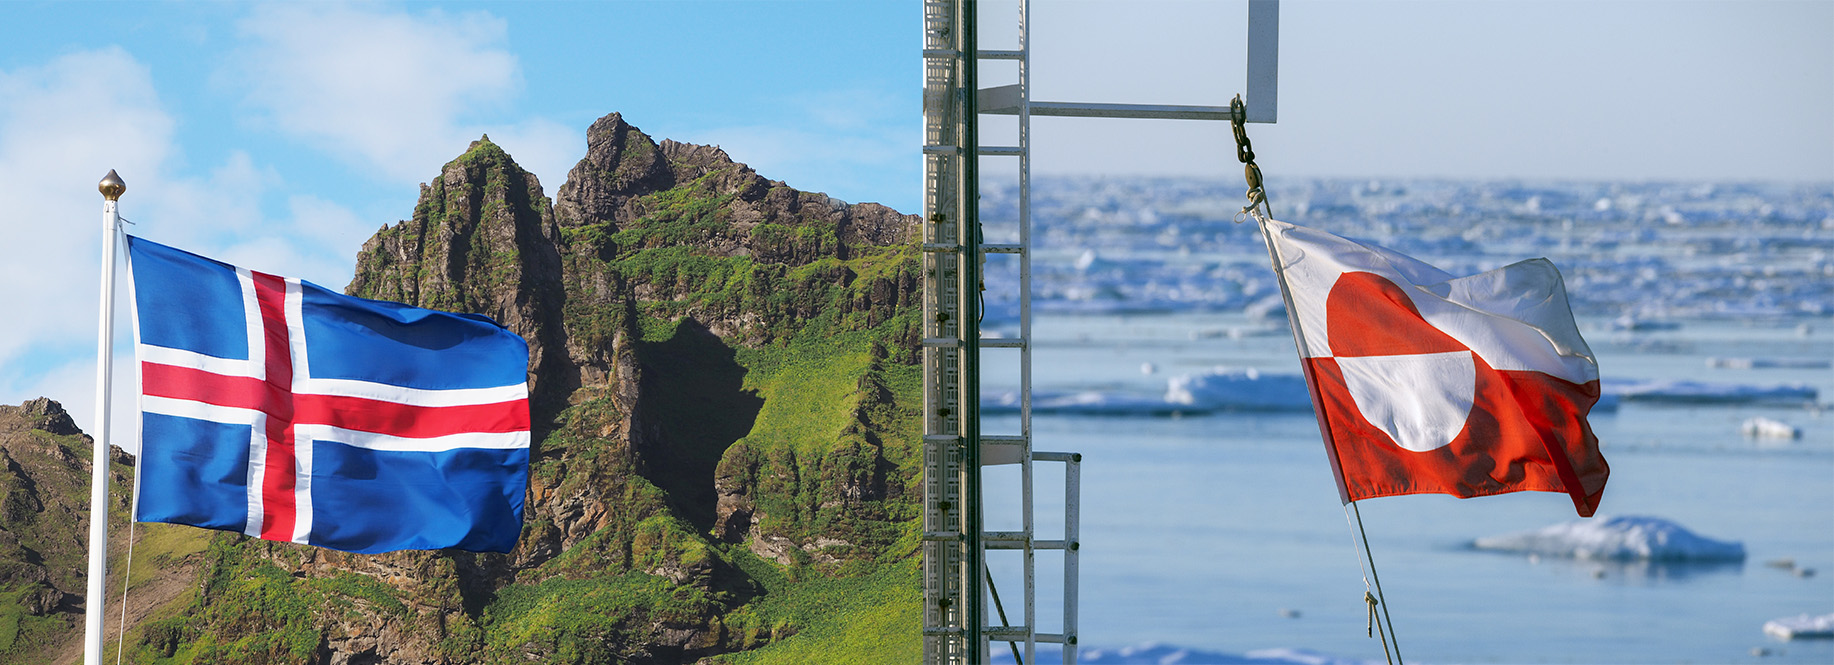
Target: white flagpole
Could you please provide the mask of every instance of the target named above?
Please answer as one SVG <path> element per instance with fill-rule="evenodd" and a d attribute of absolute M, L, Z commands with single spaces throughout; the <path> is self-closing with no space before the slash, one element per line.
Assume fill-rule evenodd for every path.
<path fill-rule="evenodd" d="M 96 408 L 92 435 L 94 443 L 92 477 L 87 585 L 85 600 L 84 665 L 101 665 L 103 645 L 107 543 L 109 464 L 109 441 L 114 282 L 119 219 L 117 207 L 119 197 L 126 191 L 125 183 L 112 169 L 97 187 L 104 198 L 103 223 L 103 247 L 98 349 Z"/>

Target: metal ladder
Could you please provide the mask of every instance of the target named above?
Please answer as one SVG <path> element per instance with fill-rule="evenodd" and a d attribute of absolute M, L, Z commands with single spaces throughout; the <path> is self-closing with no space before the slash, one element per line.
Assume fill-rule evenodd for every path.
<path fill-rule="evenodd" d="M 1031 418 L 1032 347 L 1030 213 L 1030 118 L 1034 115 L 1130 118 L 1233 120 L 1230 107 L 1039 102 L 1030 100 L 1029 0 L 1019 0 L 1018 44 L 1015 50 L 979 50 L 975 0 L 924 0 L 924 220 L 922 234 L 924 257 L 923 363 L 924 367 L 923 507 L 924 661 L 925 665 L 970 665 L 988 662 L 991 642 L 1022 644 L 1022 662 L 1035 663 L 1037 643 L 1061 643 L 1064 665 L 1076 663 L 1078 619 L 1080 454 L 1035 451 Z M 1278 0 L 1249 0 L 1248 122 L 1274 122 Z M 980 429 L 980 354 L 983 349 L 1015 349 L 1019 354 L 1020 434 L 988 435 Z M 979 214 L 979 157 L 1016 157 L 1018 172 L 1018 244 L 982 243 Z M 1017 255 L 1019 266 L 1019 337 L 983 340 L 980 331 L 982 263 L 988 253 Z M 1018 626 L 993 626 L 988 622 L 986 550 L 1021 551 L 1023 618 Z M 1021 531 L 984 531 L 981 468 L 1007 464 L 1020 465 Z M 1065 463 L 1065 507 L 1063 540 L 1036 539 L 1033 506 L 1034 462 Z M 1062 633 L 1037 632 L 1035 551 L 1062 550 L 1064 575 Z M 1018 115 L 1018 138 L 1016 146 L 984 146 L 979 143 L 977 121 L 981 114 Z M 980 61 L 1017 61 L 1018 84 L 985 89 L 977 87 Z"/>

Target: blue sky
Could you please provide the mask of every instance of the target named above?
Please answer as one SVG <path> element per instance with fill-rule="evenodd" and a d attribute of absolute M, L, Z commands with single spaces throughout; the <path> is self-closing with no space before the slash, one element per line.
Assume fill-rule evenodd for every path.
<path fill-rule="evenodd" d="M 753 2 L 199 3 L 7 2 L 0 9 L 0 372 L 0 404 L 47 394 L 66 403 L 86 426 L 92 410 L 100 201 L 93 184 L 112 167 L 129 183 L 121 208 L 135 233 L 252 267 L 340 287 L 348 281 L 357 248 L 379 227 L 409 215 L 420 184 L 486 131 L 554 192 L 584 151 L 584 129 L 614 110 L 655 137 L 718 144 L 765 175 L 852 201 L 880 201 L 913 212 L 919 199 L 920 1 Z M 1309 2 L 1290 0 L 1282 5 L 1280 124 L 1250 127 L 1261 164 L 1271 176 L 1684 180 L 1834 180 L 1834 2 Z M 1220 105 L 1241 88 L 1245 1 L 1038 0 L 1032 10 L 1035 99 Z M 1034 123 L 1035 170 L 1042 173 L 1172 174 L 1217 177 L 1239 187 L 1227 127 L 1190 121 L 1114 121 L 1040 118 Z M 984 2 L 983 46 L 1010 47 L 1016 4 Z M 990 86 L 1012 78 L 1010 65 L 988 65 L 982 74 Z M 1011 129 L 989 119 L 990 143 Z"/>

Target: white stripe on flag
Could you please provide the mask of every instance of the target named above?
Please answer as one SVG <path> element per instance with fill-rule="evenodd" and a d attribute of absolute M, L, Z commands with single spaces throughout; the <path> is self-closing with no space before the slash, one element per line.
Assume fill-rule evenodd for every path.
<path fill-rule="evenodd" d="M 225 376 L 263 379 L 265 374 L 263 365 L 245 360 L 219 358 L 186 350 L 141 344 L 136 347 L 138 358 L 142 363 L 152 363 L 199 370 Z"/>
<path fill-rule="evenodd" d="M 482 405 L 527 399 L 526 384 L 486 388 L 433 390 L 410 388 L 372 382 L 346 379 L 296 378 L 295 383 L 299 395 L 317 395 L 361 398 L 412 406 L 433 407 Z"/>
<path fill-rule="evenodd" d="M 202 402 L 147 395 L 141 395 L 143 413 L 163 415 L 236 425 L 253 425 L 259 430 L 265 428 L 265 416 L 259 410 L 215 405 Z"/>
<path fill-rule="evenodd" d="M 295 428 L 306 440 L 339 443 L 359 448 L 385 452 L 445 452 L 463 449 L 498 449 L 503 450 L 524 449 L 529 446 L 530 435 L 527 431 L 499 433 L 463 433 L 424 438 L 414 438 L 352 430 L 322 425 L 300 425 Z"/>
<path fill-rule="evenodd" d="M 313 468 L 313 445 L 310 437 L 297 426 L 294 429 L 294 458 L 296 463 L 294 532 L 292 536 L 292 542 L 307 545 L 313 524 L 312 491 L 311 477 Z"/>
<path fill-rule="evenodd" d="M 284 282 L 284 307 L 292 372 L 292 383 L 288 388 L 290 392 L 297 394 L 302 393 L 302 382 L 309 377 L 309 368 L 307 343 L 304 328 L 303 303 L 303 292 L 299 279 L 287 278 Z"/>
<path fill-rule="evenodd" d="M 267 415 L 263 413 L 254 412 L 254 425 L 251 429 L 246 493 L 247 515 L 244 533 L 252 537 L 260 537 L 263 525 L 263 482 L 265 474 L 265 461 L 267 445 L 266 438 Z"/>
<path fill-rule="evenodd" d="M 245 320 L 250 368 L 248 376 L 265 380 L 265 330 L 251 271 L 237 266 L 235 270 L 240 287 Z"/>

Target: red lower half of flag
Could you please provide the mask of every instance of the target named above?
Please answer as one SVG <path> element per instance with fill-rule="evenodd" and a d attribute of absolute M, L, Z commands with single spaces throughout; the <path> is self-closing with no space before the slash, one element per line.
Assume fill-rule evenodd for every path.
<path fill-rule="evenodd" d="M 1544 491 L 1570 494 L 1581 517 L 1594 514 L 1610 472 L 1586 419 L 1600 394 L 1597 380 L 1578 385 L 1540 372 L 1494 370 L 1477 357 L 1474 392 L 1465 426 L 1447 444 L 1425 451 L 1407 450 L 1363 414 L 1345 381 L 1344 372 L 1335 358 L 1306 358 L 1305 363 L 1322 432 L 1344 501 L 1405 494 L 1442 493 L 1466 498 L 1522 491 Z"/>

